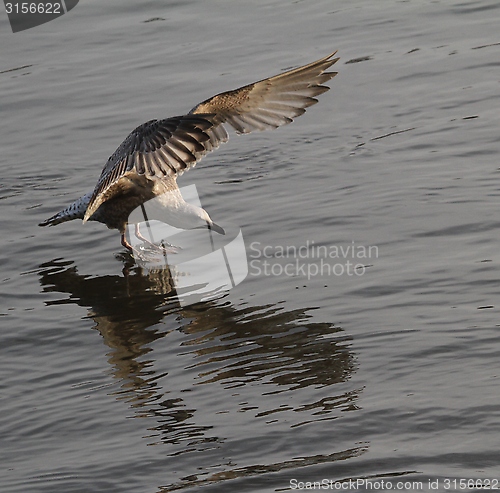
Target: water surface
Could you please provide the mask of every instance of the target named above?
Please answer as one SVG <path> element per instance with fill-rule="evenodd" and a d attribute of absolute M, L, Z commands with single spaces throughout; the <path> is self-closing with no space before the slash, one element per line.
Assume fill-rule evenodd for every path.
<path fill-rule="evenodd" d="M 379 479 L 428 483 L 453 478 L 498 478 L 498 395 L 499 195 L 499 5 L 494 1 L 291 2 L 274 0 L 258 4 L 179 2 L 81 2 L 69 14 L 35 29 L 12 35 L 5 15 L 0 24 L 0 85 L 2 94 L 1 275 L 2 420 L 0 424 L 1 490 L 11 492 L 139 492 L 196 491 L 283 491 L 300 481 Z M 145 121 L 184 113 L 206 97 L 322 57 L 337 48 L 341 57 L 331 91 L 296 122 L 275 132 L 236 137 L 181 178 L 181 184 L 196 183 L 204 206 L 220 225 L 229 222 L 241 227 L 250 255 L 269 247 L 273 273 L 257 273 L 260 257 L 246 280 L 222 298 L 181 309 L 171 297 L 171 280 L 166 273 L 143 271 L 127 261 L 116 233 L 96 224 L 70 223 L 42 230 L 36 224 L 92 188 L 106 159 L 133 128 Z M 363 275 L 285 275 L 279 270 L 298 259 L 277 255 L 277 247 L 375 246 L 377 254 L 367 258 L 323 259 L 330 264 L 362 263 Z M 305 256 L 307 266 L 321 260 Z"/>

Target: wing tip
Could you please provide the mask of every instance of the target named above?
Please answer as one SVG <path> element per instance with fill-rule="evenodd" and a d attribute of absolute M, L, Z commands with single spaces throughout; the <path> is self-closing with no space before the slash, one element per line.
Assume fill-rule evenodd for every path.
<path fill-rule="evenodd" d="M 91 200 L 85 212 L 83 219 L 83 224 L 85 224 L 92 216 L 100 205 L 97 200 Z"/>
<path fill-rule="evenodd" d="M 88 208 L 86 211 L 82 221 L 84 225 L 90 218 L 94 214 L 95 210 Z"/>
<path fill-rule="evenodd" d="M 325 69 L 332 66 L 340 60 L 340 57 L 331 58 L 333 57 L 337 54 L 338 50 L 335 50 L 335 51 L 323 58 L 318 60 L 319 61 L 315 62 L 319 64 L 323 62 L 328 62 L 328 64 L 325 68 Z"/>

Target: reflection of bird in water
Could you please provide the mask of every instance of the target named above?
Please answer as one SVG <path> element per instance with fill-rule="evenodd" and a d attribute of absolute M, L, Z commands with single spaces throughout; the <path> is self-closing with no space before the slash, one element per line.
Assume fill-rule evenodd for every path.
<path fill-rule="evenodd" d="M 296 117 L 304 113 L 306 108 L 316 103 L 315 97 L 328 90 L 323 84 L 335 76 L 336 72 L 325 71 L 338 60 L 333 53 L 309 64 L 228 92 L 221 93 L 195 106 L 188 114 L 161 120 L 152 120 L 141 125 L 132 132 L 108 160 L 94 189 L 52 217 L 42 222 L 40 226 L 53 225 L 75 219 L 92 220 L 106 224 L 108 228 L 120 230 L 122 246 L 133 250 L 125 236 L 127 220 L 132 211 L 154 197 L 165 194 L 168 198 L 165 205 L 186 229 L 206 226 L 222 234 L 224 230 L 213 221 L 204 209 L 185 202 L 178 189 L 176 179 L 184 171 L 195 165 L 202 157 L 229 139 L 224 125 L 228 125 L 240 133 L 276 128 L 290 122 Z"/>
<path fill-rule="evenodd" d="M 324 430 L 327 422 L 357 408 L 361 390 L 347 383 L 357 368 L 356 355 L 351 346 L 351 337 L 332 323 L 315 321 L 307 308 L 286 309 L 280 304 L 256 305 L 246 304 L 234 305 L 227 301 L 201 303 L 182 309 L 172 302 L 168 270 L 142 272 L 136 265 L 127 275 L 90 276 L 80 273 L 73 262 L 60 259 L 41 264 L 38 270 L 40 284 L 48 305 L 75 304 L 88 309 L 88 315 L 108 348 L 107 359 L 116 384 L 106 388 L 107 393 L 128 406 L 135 417 L 141 419 L 148 442 L 168 444 L 165 453 L 172 457 L 188 453 L 195 454 L 196 474 L 191 479 L 181 480 L 166 491 L 232 478 L 239 478 L 340 461 L 359 455 L 369 448 L 364 444 L 343 444 L 326 453 L 301 454 L 300 458 L 278 459 L 274 463 L 254 465 L 229 464 L 220 457 L 231 455 L 235 443 L 246 444 L 248 439 L 244 432 L 236 431 L 234 410 L 252 425 L 273 420 L 273 425 L 287 430 L 316 423 Z M 219 403 L 231 411 L 221 421 Z"/>
<path fill-rule="evenodd" d="M 354 355 L 345 345 L 347 339 L 341 328 L 329 323 L 312 322 L 308 309 L 284 310 L 277 305 L 235 307 L 223 302 L 205 302 L 181 309 L 176 301 L 168 269 L 144 271 L 135 265 L 127 275 L 91 276 L 80 274 L 73 262 L 54 260 L 40 265 L 40 282 L 44 293 L 67 293 L 69 297 L 46 301 L 48 305 L 75 304 L 88 308 L 88 317 L 93 319 L 105 342 L 116 354 L 112 356 L 112 364 L 116 366 L 116 377 L 138 385 L 134 389 L 139 390 L 143 367 L 139 358 L 152 350 L 149 344 L 176 328 L 189 337 L 182 342 L 184 353 L 188 348 L 194 359 L 190 361 L 190 366 L 197 369 L 198 385 L 219 382 L 229 385 L 249 383 L 258 380 L 272 384 L 283 391 L 312 386 L 324 387 L 347 380 L 355 370 Z M 324 404 L 326 406 L 335 405 L 336 399 Z"/>

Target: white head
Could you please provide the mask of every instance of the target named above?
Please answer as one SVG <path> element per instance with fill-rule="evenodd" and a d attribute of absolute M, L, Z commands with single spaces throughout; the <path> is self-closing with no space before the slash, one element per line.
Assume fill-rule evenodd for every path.
<path fill-rule="evenodd" d="M 224 235 L 225 233 L 224 229 L 215 223 L 214 223 L 205 209 L 196 206 L 191 204 L 185 203 L 185 210 L 182 216 L 183 225 L 176 226 L 184 229 L 190 229 L 207 228 L 215 231 L 219 233 Z"/>

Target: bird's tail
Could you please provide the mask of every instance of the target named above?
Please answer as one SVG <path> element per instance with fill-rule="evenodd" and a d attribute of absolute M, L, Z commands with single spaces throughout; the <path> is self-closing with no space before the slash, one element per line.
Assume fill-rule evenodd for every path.
<path fill-rule="evenodd" d="M 81 197 L 66 208 L 62 210 L 53 216 L 39 223 L 39 226 L 53 226 L 65 222 L 76 219 L 83 219 L 92 194 L 90 191 L 89 193 Z"/>

